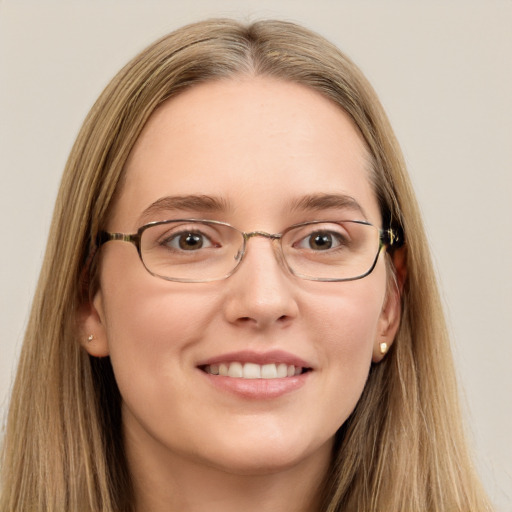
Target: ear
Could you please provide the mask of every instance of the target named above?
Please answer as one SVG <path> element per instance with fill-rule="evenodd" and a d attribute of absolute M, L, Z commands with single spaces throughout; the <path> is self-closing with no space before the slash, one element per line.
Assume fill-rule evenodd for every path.
<path fill-rule="evenodd" d="M 97 357 L 105 357 L 109 355 L 109 349 L 108 345 L 104 311 L 101 290 L 98 290 L 93 297 L 81 305 L 78 312 L 78 316 L 80 337 L 80 341 L 85 350 L 92 356 Z"/>
<path fill-rule="evenodd" d="M 387 292 L 381 313 L 379 319 L 376 339 L 374 344 L 372 360 L 375 364 L 382 360 L 393 343 L 400 324 L 401 314 L 401 298 L 407 274 L 405 247 L 395 250 L 387 266 L 388 275 Z"/>

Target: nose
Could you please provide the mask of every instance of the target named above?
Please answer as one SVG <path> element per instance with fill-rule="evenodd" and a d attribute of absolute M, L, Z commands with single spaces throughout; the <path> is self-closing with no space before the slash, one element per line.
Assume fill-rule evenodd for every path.
<path fill-rule="evenodd" d="M 298 310 L 295 279 L 287 269 L 278 251 L 276 239 L 259 232 L 249 238 L 243 260 L 235 273 L 225 281 L 228 287 L 225 305 L 225 317 L 230 323 L 243 324 L 256 329 L 263 329 L 273 326 L 284 326 L 289 324 L 291 320 L 297 316 Z"/>

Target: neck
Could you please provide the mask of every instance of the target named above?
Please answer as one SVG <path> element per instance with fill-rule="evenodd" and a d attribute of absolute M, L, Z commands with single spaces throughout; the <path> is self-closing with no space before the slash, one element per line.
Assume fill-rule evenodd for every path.
<path fill-rule="evenodd" d="M 276 512 L 318 512 L 320 508 L 321 495 L 323 484 L 329 465 L 332 446 L 330 442 L 313 454 L 285 467 L 277 468 L 254 468 L 236 472 L 209 465 L 200 460 L 160 449 L 150 450 L 145 442 L 143 451 L 141 445 L 130 443 L 128 434 L 126 440 L 127 458 L 134 488 L 136 512 L 176 512 L 185 510 L 189 512 L 240 512 L 261 512 L 262 510 Z"/>

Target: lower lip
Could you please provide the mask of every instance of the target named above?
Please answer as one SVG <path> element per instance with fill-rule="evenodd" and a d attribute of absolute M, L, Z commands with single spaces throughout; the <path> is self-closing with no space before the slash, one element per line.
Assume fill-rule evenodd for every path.
<path fill-rule="evenodd" d="M 241 398 L 263 400 L 277 398 L 284 395 L 299 389 L 304 386 L 309 378 L 311 371 L 295 376 L 283 378 L 269 379 L 253 379 L 235 378 L 209 374 L 199 369 L 211 385 L 222 391 L 237 395 Z"/>

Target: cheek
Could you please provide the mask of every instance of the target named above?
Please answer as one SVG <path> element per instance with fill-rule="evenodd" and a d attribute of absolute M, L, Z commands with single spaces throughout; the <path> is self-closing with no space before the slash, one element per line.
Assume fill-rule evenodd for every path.
<path fill-rule="evenodd" d="M 197 343 L 213 317 L 212 306 L 214 301 L 211 295 L 196 288 L 155 278 L 148 273 L 139 262 L 134 262 L 128 267 L 117 254 L 114 265 L 107 256 L 104 260 L 101 284 L 104 308 L 104 316 L 110 356 L 118 385 L 124 400 L 128 405 L 132 402 L 147 403 L 147 397 L 157 397 L 171 389 L 176 389 L 181 393 L 188 393 L 185 381 L 175 378 L 183 369 L 190 366 L 187 349 Z"/>
<path fill-rule="evenodd" d="M 348 417 L 358 402 L 366 382 L 372 359 L 373 347 L 378 335 L 379 320 L 385 293 L 385 276 L 377 273 L 359 281 L 340 283 L 339 293 L 322 297 L 310 304 L 311 325 L 312 329 L 310 337 L 317 340 L 317 344 L 321 347 L 321 377 L 324 381 L 324 394 L 322 406 L 327 410 L 331 410 L 334 423 L 339 427 Z"/>
<path fill-rule="evenodd" d="M 367 352 L 372 350 L 384 301 L 386 281 L 385 272 L 376 271 L 364 279 L 340 283 L 331 283 L 335 286 L 323 293 L 311 294 L 308 299 L 308 303 L 303 309 L 308 323 L 313 327 L 313 331 L 321 332 L 321 343 L 325 345 L 327 353 L 335 353 L 339 356 L 335 360 L 342 361 L 347 356 L 367 355 Z"/>
<path fill-rule="evenodd" d="M 102 261 L 101 285 L 110 350 L 115 350 L 119 344 L 128 349 L 131 344 L 136 344 L 144 354 L 147 348 L 152 353 L 164 337 L 167 341 L 166 345 L 171 348 L 170 338 L 180 338 L 186 340 L 197 328 L 199 324 L 208 321 L 207 305 L 211 300 L 207 293 L 199 293 L 200 284 L 196 287 L 167 281 L 151 276 L 142 265 L 135 251 L 125 254 L 121 253 L 122 248 L 126 251 L 132 249 L 127 243 L 126 247 L 118 248 L 117 254 L 112 251 L 107 253 Z"/>

